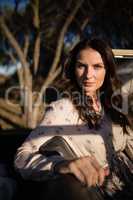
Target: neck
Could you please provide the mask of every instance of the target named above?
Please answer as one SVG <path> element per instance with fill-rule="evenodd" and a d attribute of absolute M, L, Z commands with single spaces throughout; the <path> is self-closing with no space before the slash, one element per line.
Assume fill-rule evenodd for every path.
<path fill-rule="evenodd" d="M 93 103 L 93 107 L 95 111 L 99 112 L 100 110 L 100 101 L 97 94 L 96 93 L 94 94 L 89 95 L 92 99 Z"/>

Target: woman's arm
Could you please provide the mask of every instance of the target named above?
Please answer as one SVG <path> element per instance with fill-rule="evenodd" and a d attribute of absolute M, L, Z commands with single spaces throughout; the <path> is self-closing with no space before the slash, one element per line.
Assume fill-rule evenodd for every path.
<path fill-rule="evenodd" d="M 52 104 L 45 114 L 44 118 L 40 126 L 33 130 L 29 136 L 26 140 L 18 150 L 15 157 L 15 165 L 16 169 L 20 172 L 23 178 L 27 179 L 31 179 L 40 180 L 45 179 L 52 175 L 53 171 L 52 172 L 53 167 L 56 163 L 61 161 L 65 159 L 64 158 L 58 155 L 54 155 L 49 157 L 42 155 L 39 151 L 40 146 L 46 142 L 50 139 L 56 134 L 58 134 L 58 127 L 64 124 L 64 116 L 65 114 L 60 110 L 58 106 L 54 106 L 54 104 Z"/>
<path fill-rule="evenodd" d="M 72 174 L 84 185 L 90 186 L 89 187 L 98 185 L 100 186 L 104 183 L 105 177 L 109 175 L 109 169 L 107 168 L 105 169 L 101 167 L 97 161 L 94 156 L 85 156 L 83 157 L 82 157 L 68 161 L 61 162 L 56 164 L 54 168 L 56 172 L 58 172 L 62 174 Z"/>
<path fill-rule="evenodd" d="M 47 157 L 38 152 L 41 145 L 48 141 L 51 137 L 45 136 L 45 127 L 42 126 L 37 128 L 33 131 L 31 133 L 29 138 L 27 138 L 27 139 L 18 150 L 15 157 L 15 166 L 16 168 L 20 173 L 24 179 L 41 180 L 43 180 L 49 178 L 53 173 L 53 168 L 56 163 L 61 161 L 65 159 L 59 155 L 54 155 Z M 42 129 L 42 133 L 41 131 Z"/>

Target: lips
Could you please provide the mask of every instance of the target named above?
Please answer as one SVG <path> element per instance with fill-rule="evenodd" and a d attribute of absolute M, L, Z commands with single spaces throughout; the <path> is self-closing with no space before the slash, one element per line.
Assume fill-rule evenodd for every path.
<path fill-rule="evenodd" d="M 95 84 L 95 82 L 83 82 L 84 85 L 90 85 Z"/>

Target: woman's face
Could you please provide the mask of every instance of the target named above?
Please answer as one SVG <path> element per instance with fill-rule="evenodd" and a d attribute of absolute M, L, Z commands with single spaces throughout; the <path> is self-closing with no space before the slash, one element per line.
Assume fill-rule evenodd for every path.
<path fill-rule="evenodd" d="M 76 78 L 79 85 L 83 90 L 87 96 L 90 95 L 88 96 L 96 95 L 96 91 L 102 86 L 105 76 L 106 71 L 105 68 L 102 58 L 99 52 L 91 48 L 86 48 L 88 49 L 81 50 L 79 54 L 78 58 L 76 62 L 75 71 Z"/>

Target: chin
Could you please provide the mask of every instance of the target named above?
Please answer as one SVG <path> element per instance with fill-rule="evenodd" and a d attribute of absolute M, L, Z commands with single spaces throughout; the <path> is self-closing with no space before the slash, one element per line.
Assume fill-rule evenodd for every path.
<path fill-rule="evenodd" d="M 85 91 L 85 95 L 87 96 L 91 96 L 95 94 L 95 91 Z"/>

